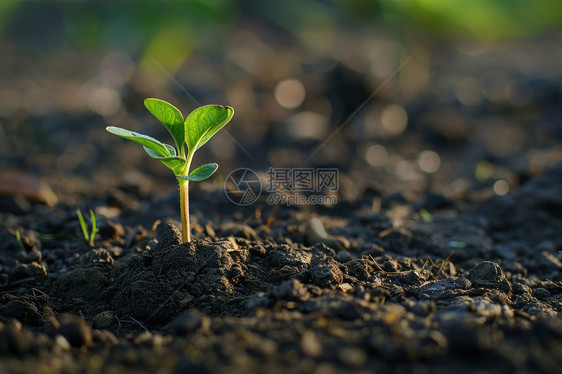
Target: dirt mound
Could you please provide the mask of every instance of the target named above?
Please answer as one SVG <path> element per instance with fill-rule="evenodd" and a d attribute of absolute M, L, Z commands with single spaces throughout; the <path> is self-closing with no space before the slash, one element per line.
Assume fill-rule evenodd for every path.
<path fill-rule="evenodd" d="M 210 239 L 200 239 L 184 244 L 180 244 L 181 235 L 175 226 L 169 224 L 158 231 L 158 243 L 152 250 L 131 257 L 121 275 L 114 284 L 115 295 L 111 303 L 113 309 L 120 315 L 130 315 L 140 320 L 153 323 L 167 322 L 183 310 L 194 308 L 213 315 L 243 315 L 247 313 L 248 307 L 247 301 L 258 293 L 267 291 L 274 285 L 293 279 L 321 286 L 341 283 L 347 273 L 347 268 L 322 252 L 322 247 L 315 247 L 309 250 L 292 248 L 287 245 L 237 243 L 233 238 L 214 241 Z"/>

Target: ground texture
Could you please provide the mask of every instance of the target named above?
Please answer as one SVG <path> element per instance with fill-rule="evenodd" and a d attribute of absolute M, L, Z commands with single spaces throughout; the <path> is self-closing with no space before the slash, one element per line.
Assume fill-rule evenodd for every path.
<path fill-rule="evenodd" d="M 100 216 L 101 230 L 93 248 L 75 234 L 77 224 L 72 211 L 35 204 L 27 215 L 3 213 L 4 222 L 31 220 L 40 224 L 36 231 L 21 229 L 21 243 L 4 227 L 3 237 L 8 239 L 2 251 L 2 293 L 0 297 L 0 366 L 3 372 L 76 372 L 100 369 L 105 372 L 287 372 L 399 371 L 468 372 L 483 368 L 496 372 L 556 372 L 562 363 L 562 286 L 561 264 L 556 249 L 561 248 L 562 164 L 556 164 L 512 194 L 461 210 L 436 195 L 429 196 L 420 205 L 440 202 L 425 219 L 399 199 L 376 213 L 366 213 L 365 200 L 319 215 L 298 208 L 266 209 L 242 222 L 227 214 L 193 226 L 197 239 L 184 245 L 174 222 L 155 221 L 153 227 L 129 226 Z M 158 213 L 158 205 L 176 199 L 175 194 L 156 201 L 138 199 L 139 209 Z M 211 191 L 211 200 L 220 207 L 222 191 Z M 55 240 L 35 232 L 58 232 L 61 237 Z M 205 198 L 203 193 L 195 192 L 192 199 Z"/>

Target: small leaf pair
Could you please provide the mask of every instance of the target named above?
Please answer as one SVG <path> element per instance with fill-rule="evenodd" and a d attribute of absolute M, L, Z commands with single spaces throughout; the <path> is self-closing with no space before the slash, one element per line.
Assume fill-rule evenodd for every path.
<path fill-rule="evenodd" d="M 184 120 L 180 111 L 168 102 L 159 99 L 149 98 L 144 101 L 146 107 L 167 129 L 173 138 L 176 148 L 168 144 L 163 143 L 149 136 L 121 128 L 112 126 L 106 127 L 109 132 L 142 145 L 149 156 L 160 161 L 167 167 L 173 171 L 178 179 L 201 181 L 210 177 L 218 168 L 217 164 L 207 164 L 197 168 L 188 174 L 191 161 L 195 151 L 205 144 L 208 140 L 230 121 L 234 113 L 233 108 L 217 105 L 208 105 L 197 108 Z M 188 150 L 186 155 L 185 144 Z"/>
<path fill-rule="evenodd" d="M 200 182 L 208 178 L 219 168 L 216 163 L 205 164 L 189 172 L 194 153 L 206 143 L 221 129 L 230 121 L 234 114 L 233 108 L 219 105 L 208 105 L 197 108 L 184 119 L 180 111 L 169 103 L 163 100 L 152 98 L 147 98 L 144 103 L 149 112 L 164 125 L 171 135 L 174 141 L 175 147 L 160 141 L 149 136 L 121 128 L 112 126 L 106 128 L 108 132 L 132 141 L 142 145 L 147 154 L 152 158 L 159 160 L 175 174 L 180 186 L 180 195 L 182 219 L 182 229 L 184 242 L 190 242 L 188 202 L 188 181 Z"/>

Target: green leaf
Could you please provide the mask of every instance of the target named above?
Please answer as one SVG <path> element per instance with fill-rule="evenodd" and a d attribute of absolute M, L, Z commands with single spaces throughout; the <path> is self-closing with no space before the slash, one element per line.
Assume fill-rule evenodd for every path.
<path fill-rule="evenodd" d="M 82 230 L 85 240 L 88 241 L 88 228 L 80 209 L 77 209 L 76 212 L 77 215 L 79 220 L 80 226 Z"/>
<path fill-rule="evenodd" d="M 156 159 L 160 161 L 167 167 L 172 170 L 176 175 L 182 172 L 186 162 L 187 161 L 183 158 L 175 155 L 175 149 L 174 151 L 174 155 L 166 157 L 162 157 L 147 147 L 143 147 L 146 152 L 151 158 Z M 174 148 L 168 145 L 166 143 L 165 146 L 169 147 L 173 149 Z"/>
<path fill-rule="evenodd" d="M 164 144 L 157 140 L 149 136 L 131 131 L 122 128 L 111 126 L 107 126 L 106 130 L 111 133 L 142 145 L 151 150 L 159 156 L 164 157 L 172 156 L 169 149 Z"/>
<path fill-rule="evenodd" d="M 214 163 L 208 163 L 210 164 L 205 164 L 193 170 L 190 174 L 186 176 L 182 175 L 177 175 L 177 177 L 183 179 L 197 182 L 205 180 L 209 178 L 218 168 L 218 164 Z"/>
<path fill-rule="evenodd" d="M 185 129 L 183 117 L 180 111 L 175 107 L 169 103 L 163 100 L 153 98 L 149 98 L 144 101 L 145 106 L 153 116 L 165 126 L 173 138 L 177 149 L 182 153 L 182 147 L 185 141 Z"/>
<path fill-rule="evenodd" d="M 213 105 L 206 105 L 196 109 L 185 119 L 185 126 L 186 142 L 189 148 L 189 152 L 193 153 L 202 146 L 216 133 L 230 121 L 234 114 L 233 108 L 227 106 Z"/>
<path fill-rule="evenodd" d="M 177 154 L 177 153 L 174 147 L 165 143 L 163 143 L 166 148 L 167 148 L 170 153 L 171 156 L 176 156 Z"/>

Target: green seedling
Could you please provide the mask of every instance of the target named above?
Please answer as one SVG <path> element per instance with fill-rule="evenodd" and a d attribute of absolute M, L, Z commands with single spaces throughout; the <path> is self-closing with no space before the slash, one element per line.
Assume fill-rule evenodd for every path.
<path fill-rule="evenodd" d="M 152 158 L 159 160 L 174 173 L 178 181 L 180 190 L 180 204 L 183 242 L 190 242 L 189 198 L 188 194 L 190 181 L 198 182 L 208 179 L 218 168 L 217 163 L 209 163 L 198 167 L 190 172 L 191 165 L 195 152 L 200 148 L 214 135 L 230 121 L 234 114 L 233 108 L 227 106 L 213 105 L 208 105 L 197 108 L 184 119 L 180 111 L 168 102 L 159 99 L 149 98 L 144 101 L 145 106 L 152 115 L 167 128 L 173 139 L 176 147 L 161 142 L 149 136 L 117 127 L 110 126 L 105 129 L 109 132 L 142 145 L 147 154 Z"/>
<path fill-rule="evenodd" d="M 433 215 L 427 210 L 423 208 L 419 211 L 420 216 L 424 222 L 432 222 L 433 220 Z"/>
<path fill-rule="evenodd" d="M 18 229 L 17 228 L 15 234 L 18 244 L 22 250 L 25 250 L 25 247 L 22 240 L 20 230 Z"/>
<path fill-rule="evenodd" d="M 99 230 L 99 228 L 97 228 L 95 215 L 92 209 L 89 210 L 90 214 L 90 219 L 92 227 L 90 234 L 88 231 L 88 226 L 80 210 L 77 208 L 76 212 L 85 240 L 90 246 L 94 245 L 95 236 Z"/>

